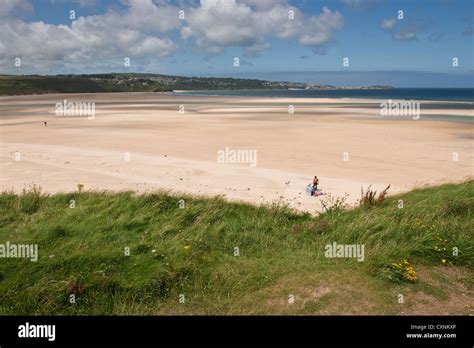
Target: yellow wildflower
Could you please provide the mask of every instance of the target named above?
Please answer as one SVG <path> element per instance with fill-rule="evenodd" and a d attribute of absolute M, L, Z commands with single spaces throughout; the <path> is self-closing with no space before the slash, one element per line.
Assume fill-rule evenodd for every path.
<path fill-rule="evenodd" d="M 417 280 L 416 271 L 412 268 L 414 267 L 406 267 L 406 273 L 405 277 L 410 281 L 415 281 Z"/>

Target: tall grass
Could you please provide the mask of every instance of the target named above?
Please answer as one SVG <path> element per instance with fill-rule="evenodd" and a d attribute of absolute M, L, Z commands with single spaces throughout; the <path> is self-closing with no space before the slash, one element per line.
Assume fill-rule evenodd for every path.
<path fill-rule="evenodd" d="M 373 206 L 382 204 L 385 199 L 386 198 L 391 185 L 388 185 L 377 197 L 377 190 L 373 190 L 369 184 L 369 187 L 364 191 L 363 187 L 361 187 L 361 198 L 359 201 L 359 205 L 363 207 L 371 207 Z"/>
<path fill-rule="evenodd" d="M 297 288 L 309 277 L 316 276 L 332 280 L 344 274 L 342 281 L 361 278 L 367 279 L 375 291 L 386 291 L 394 278 L 404 281 L 389 266 L 406 258 L 416 270 L 420 267 L 474 267 L 473 209 L 474 203 L 474 180 L 463 183 L 415 190 L 398 196 L 385 197 L 367 209 L 360 207 L 349 210 L 338 207 L 316 216 L 300 213 L 283 206 L 256 206 L 240 203 L 231 203 L 217 197 L 213 199 L 187 196 L 175 196 L 160 192 L 140 195 L 129 192 L 114 193 L 85 191 L 44 196 L 38 187 L 19 195 L 7 191 L 0 195 L 0 242 L 39 244 L 39 258 L 37 262 L 24 259 L 0 259 L 0 314 L 108 314 L 199 313 L 203 314 L 252 313 L 268 302 L 262 293 L 289 278 L 293 279 L 291 286 Z M 354 259 L 329 259 L 324 256 L 325 245 L 335 242 L 342 244 L 365 244 L 365 262 L 358 262 Z M 180 293 L 185 295 L 187 304 L 180 306 L 178 300 Z M 75 305 L 70 303 L 71 294 L 77 297 Z M 180 208 L 179 199 L 185 200 L 185 208 Z M 75 208 L 70 208 L 70 201 L 75 200 Z M 458 248 L 457 256 L 453 255 L 453 248 Z"/>

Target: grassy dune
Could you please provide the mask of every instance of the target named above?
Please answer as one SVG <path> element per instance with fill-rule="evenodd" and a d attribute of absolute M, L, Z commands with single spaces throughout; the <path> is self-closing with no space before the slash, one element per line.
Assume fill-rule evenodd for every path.
<path fill-rule="evenodd" d="M 0 243 L 38 243 L 40 257 L 36 263 L 26 259 L 0 259 L 0 314 L 323 314 L 451 314 L 466 315 L 472 313 L 474 282 L 474 180 L 462 183 L 420 189 L 398 196 L 388 197 L 381 204 L 345 209 L 335 202 L 328 202 L 328 211 L 316 217 L 295 212 L 286 207 L 230 203 L 218 198 L 180 197 L 162 193 L 139 195 L 131 193 L 80 192 L 47 196 L 35 189 L 21 194 L 3 193 L 0 197 Z M 365 244 L 365 262 L 345 258 L 325 258 L 325 245 L 335 242 L 342 244 Z M 75 305 L 68 302 L 72 293 L 77 297 Z M 69 208 L 71 199 L 75 199 L 75 208 Z M 179 199 L 184 199 L 184 209 L 179 206 Z M 240 256 L 234 256 L 235 247 L 239 248 Z M 453 255 L 453 248 L 459 248 L 458 256 Z M 130 256 L 125 255 L 126 247 L 130 248 Z M 184 303 L 180 303 L 180 294 L 184 294 Z"/>

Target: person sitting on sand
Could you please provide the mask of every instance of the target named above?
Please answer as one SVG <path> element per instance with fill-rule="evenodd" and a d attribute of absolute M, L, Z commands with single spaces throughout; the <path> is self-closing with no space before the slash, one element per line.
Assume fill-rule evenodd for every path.
<path fill-rule="evenodd" d="M 315 195 L 313 194 L 317 191 L 317 187 L 319 183 L 319 180 L 317 176 L 315 176 L 313 180 L 312 190 L 311 191 L 311 195 Z"/>

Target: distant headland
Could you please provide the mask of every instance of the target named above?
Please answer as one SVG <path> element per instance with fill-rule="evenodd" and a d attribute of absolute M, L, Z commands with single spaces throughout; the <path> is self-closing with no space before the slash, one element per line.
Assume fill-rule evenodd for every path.
<path fill-rule="evenodd" d="M 270 89 L 311 90 L 349 90 L 392 89 L 392 86 L 363 86 L 357 87 L 324 85 L 283 81 L 271 81 L 254 79 L 203 77 L 189 77 L 142 73 L 109 73 L 105 74 L 81 74 L 49 75 L 45 76 L 39 75 L 0 75 L 0 95 L 13 95 L 59 93 L 89 93 L 112 92 L 171 92 L 175 90 L 266 90 Z"/>

